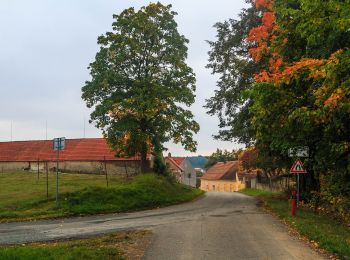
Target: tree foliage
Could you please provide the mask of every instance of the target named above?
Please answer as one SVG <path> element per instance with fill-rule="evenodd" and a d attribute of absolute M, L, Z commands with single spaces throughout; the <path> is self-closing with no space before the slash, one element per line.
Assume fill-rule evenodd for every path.
<path fill-rule="evenodd" d="M 239 155 L 241 151 L 240 149 L 236 150 L 229 151 L 225 149 L 226 150 L 217 149 L 216 152 L 212 153 L 209 157 L 207 162 L 205 166 L 207 169 L 212 166 L 218 162 L 234 161 L 237 160 Z"/>
<path fill-rule="evenodd" d="M 214 96 L 207 100 L 206 106 L 210 115 L 218 115 L 221 129 L 216 137 L 225 141 L 234 139 L 242 143 L 249 144 L 254 140 L 253 129 L 252 131 L 249 111 L 250 101 L 244 94 L 244 91 L 248 89 L 254 83 L 253 76 L 258 72 L 262 65 L 252 60 L 249 54 L 249 49 L 255 45 L 247 41 L 248 34 L 250 29 L 258 25 L 260 21 L 259 13 L 259 9 L 254 6 L 250 0 L 251 7 L 243 10 L 240 14 L 238 20 L 232 19 L 223 22 L 219 22 L 214 25 L 217 31 L 217 37 L 216 41 L 208 41 L 211 48 L 209 55 L 209 61 L 207 68 L 211 69 L 213 74 L 218 74 L 220 77 L 217 83 L 218 87 Z"/>
<path fill-rule="evenodd" d="M 288 168 L 287 150 L 291 147 L 305 145 L 310 147 L 310 157 L 304 161 L 308 171 L 306 187 L 309 194 L 315 191 L 322 195 L 331 203 L 343 203 L 340 208 L 349 203 L 350 191 L 350 52 L 350 1 L 332 0 L 317 0 L 313 1 L 303 0 L 257 0 L 254 7 L 259 9 L 260 23 L 248 32 L 247 40 L 251 45 L 248 50 L 256 66 L 263 65 L 252 75 L 253 83 L 247 85 L 243 93 L 244 100 L 249 104 L 247 121 L 251 126 L 256 147 L 261 152 L 273 157 L 277 156 L 284 160 Z M 232 99 L 221 99 L 221 102 L 230 103 L 237 102 L 237 98 L 231 94 Z M 225 66 L 229 70 L 233 65 Z"/>
<path fill-rule="evenodd" d="M 193 139 L 193 134 L 199 131 L 199 125 L 193 120 L 193 114 L 187 108 L 194 102 L 195 76 L 191 68 L 186 64 L 188 40 L 178 32 L 176 23 L 174 19 L 176 13 L 171 10 L 171 5 L 165 6 L 159 3 L 152 3 L 137 11 L 132 8 L 127 9 L 118 15 L 114 15 L 114 21 L 112 25 L 112 31 L 98 37 L 99 50 L 94 61 L 89 66 L 91 78 L 82 89 L 82 97 L 86 102 L 88 107 L 94 109 L 91 115 L 91 120 L 98 128 L 102 129 L 104 135 L 112 146 L 117 149 L 119 155 L 128 155 L 141 154 L 142 167 L 144 171 L 147 152 L 152 152 L 159 157 L 164 148 L 163 143 L 172 139 L 175 143 L 181 143 L 187 150 L 196 151 L 196 143 Z"/>

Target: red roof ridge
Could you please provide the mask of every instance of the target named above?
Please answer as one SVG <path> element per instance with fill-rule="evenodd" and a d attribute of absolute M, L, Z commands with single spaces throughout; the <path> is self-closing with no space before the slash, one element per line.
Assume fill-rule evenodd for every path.
<path fill-rule="evenodd" d="M 60 157 L 62 161 L 100 161 L 105 159 L 109 161 L 122 160 L 139 160 L 138 156 L 127 157 L 124 158 L 116 157 L 116 153 L 108 144 L 104 138 L 79 138 L 75 139 L 66 139 L 66 149 L 60 152 Z M 52 161 L 56 160 L 56 153 L 53 149 L 52 140 L 27 140 L 25 141 L 0 142 L 0 161 L 4 161 L 8 162 L 15 161 L 20 162 L 37 161 L 38 159 L 42 161 Z"/>
<path fill-rule="evenodd" d="M 169 160 L 177 167 L 182 171 L 183 171 L 182 167 L 172 158 L 174 157 L 167 157 L 164 159 L 168 159 Z"/>
<path fill-rule="evenodd" d="M 43 142 L 47 141 L 48 143 L 48 141 L 52 142 L 54 138 L 52 139 L 38 139 L 26 140 L 22 140 L 6 141 L 0 141 L 0 143 L 11 143 L 28 142 Z M 92 137 L 88 137 L 86 138 L 66 138 L 66 140 L 94 140 L 92 139 L 99 140 L 103 139 L 105 138 Z"/>
<path fill-rule="evenodd" d="M 184 157 L 171 157 L 171 158 L 176 164 L 180 166 L 182 163 L 186 158 Z"/>

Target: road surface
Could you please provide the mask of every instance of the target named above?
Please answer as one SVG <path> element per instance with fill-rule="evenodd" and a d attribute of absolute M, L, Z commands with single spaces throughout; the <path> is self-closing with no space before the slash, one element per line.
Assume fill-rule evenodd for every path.
<path fill-rule="evenodd" d="M 280 222 L 263 211 L 256 205 L 257 201 L 253 198 L 237 193 L 206 193 L 204 197 L 193 202 L 159 209 L 132 213 L 114 214 L 66 219 L 20 223 L 0 224 L 0 244 L 6 244 L 23 243 L 35 241 L 46 241 L 103 234 L 121 230 L 136 229 L 149 229 L 153 231 L 154 235 L 151 245 L 143 258 L 148 259 L 159 259 L 163 260 L 180 259 L 274 259 L 282 260 L 287 259 L 322 259 L 322 257 L 298 240 L 288 235 L 287 229 Z"/>

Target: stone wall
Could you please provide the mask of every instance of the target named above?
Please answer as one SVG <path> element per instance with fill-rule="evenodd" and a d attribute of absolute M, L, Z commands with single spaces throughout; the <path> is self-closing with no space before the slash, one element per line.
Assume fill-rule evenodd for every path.
<path fill-rule="evenodd" d="M 140 171 L 140 165 L 139 161 L 61 161 L 59 164 L 59 168 L 61 172 L 72 173 L 102 174 L 105 174 L 105 168 L 109 175 L 134 175 Z M 41 161 L 37 162 L 0 162 L 0 172 L 11 172 L 27 170 L 34 171 L 38 171 L 42 172 L 46 171 L 46 164 L 50 172 L 56 170 L 56 162 L 48 162 Z"/>
<path fill-rule="evenodd" d="M 28 162 L 0 162 L 0 172 L 9 172 L 20 171 L 25 169 L 29 169 L 30 167 L 30 163 Z"/>

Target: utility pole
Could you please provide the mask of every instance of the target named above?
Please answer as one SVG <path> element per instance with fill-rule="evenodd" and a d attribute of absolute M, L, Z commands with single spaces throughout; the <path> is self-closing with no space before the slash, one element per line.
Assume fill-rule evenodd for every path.
<path fill-rule="evenodd" d="M 46 194 L 47 200 L 49 196 L 48 189 L 48 163 L 46 160 L 45 164 L 46 168 Z"/>
<path fill-rule="evenodd" d="M 83 136 L 85 139 L 85 131 L 86 133 L 85 124 L 85 118 L 84 116 L 83 125 Z"/>
<path fill-rule="evenodd" d="M 11 143 L 13 140 L 13 122 L 11 121 L 10 131 L 11 133 Z"/>

